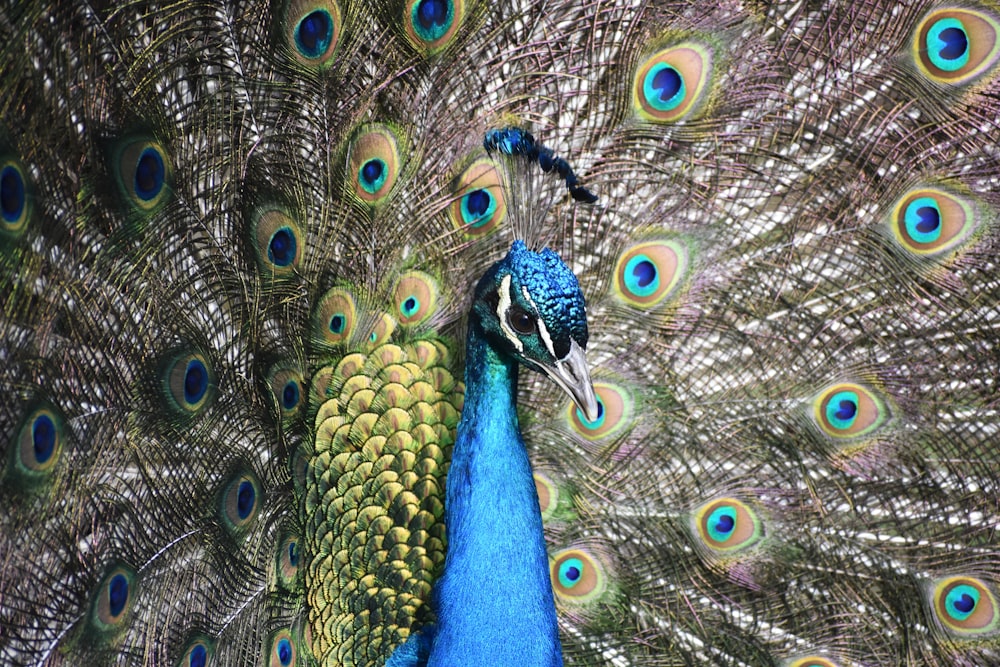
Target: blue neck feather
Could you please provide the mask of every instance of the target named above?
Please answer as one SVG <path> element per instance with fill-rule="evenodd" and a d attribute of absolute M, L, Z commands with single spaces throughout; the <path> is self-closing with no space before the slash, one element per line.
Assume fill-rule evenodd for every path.
<path fill-rule="evenodd" d="M 553 667 L 563 664 L 537 492 L 516 416 L 517 362 L 490 347 L 477 321 L 469 324 L 465 378 L 466 386 L 465 400 L 447 480 L 446 505 L 448 544 L 445 571 L 435 588 L 438 622 L 428 665 L 506 666 Z"/>

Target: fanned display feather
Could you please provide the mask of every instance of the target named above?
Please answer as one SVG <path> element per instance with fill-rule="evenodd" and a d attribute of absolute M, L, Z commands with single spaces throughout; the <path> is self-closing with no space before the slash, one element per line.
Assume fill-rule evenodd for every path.
<path fill-rule="evenodd" d="M 47 2 L 10 0 L 0 18 L 0 664 L 18 665 L 421 665 L 447 659 L 486 664 L 816 666 L 1000 665 L 1000 225 L 1000 7 L 992 2 L 763 2 L 498 0 L 202 0 Z M 571 342 L 585 352 L 596 408 L 552 373 L 566 365 Z M 497 433 L 511 458 L 481 477 L 472 469 Z"/>

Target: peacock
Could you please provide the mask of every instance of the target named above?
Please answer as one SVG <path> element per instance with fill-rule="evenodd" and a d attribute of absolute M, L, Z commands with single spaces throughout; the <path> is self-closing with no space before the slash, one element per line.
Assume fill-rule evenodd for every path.
<path fill-rule="evenodd" d="M 318 666 L 530 665 L 819 667 L 1000 664 L 1000 16 L 993 1 L 539 0 L 91 0 L 73 3 L 7 0 L 0 22 L 0 663 L 13 665 Z"/>

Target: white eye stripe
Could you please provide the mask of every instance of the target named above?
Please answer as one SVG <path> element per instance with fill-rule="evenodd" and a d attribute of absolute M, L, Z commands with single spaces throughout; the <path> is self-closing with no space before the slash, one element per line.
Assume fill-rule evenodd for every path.
<path fill-rule="evenodd" d="M 537 323 L 539 334 L 543 341 L 547 350 L 554 359 L 556 359 L 556 355 L 551 337 L 542 319 L 538 319 Z"/>
<path fill-rule="evenodd" d="M 503 277 L 497 293 L 498 295 L 497 314 L 500 326 L 504 334 L 511 342 L 519 352 L 523 352 L 523 343 L 517 335 L 509 325 L 507 315 L 512 303 L 511 292 L 511 276 L 508 274 Z"/>

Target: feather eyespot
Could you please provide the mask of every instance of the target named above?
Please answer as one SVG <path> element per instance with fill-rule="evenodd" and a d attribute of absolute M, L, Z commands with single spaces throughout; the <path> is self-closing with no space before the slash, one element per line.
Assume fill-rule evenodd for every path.
<path fill-rule="evenodd" d="M 539 473 L 534 473 L 533 477 L 539 502 L 539 506 L 542 516 L 543 521 L 547 521 L 551 519 L 558 505 L 559 499 L 559 490 L 557 486 L 545 476 Z"/>
<path fill-rule="evenodd" d="M 305 451 L 301 444 L 295 451 L 291 457 L 288 465 L 293 483 L 297 492 L 304 493 L 306 488 L 307 478 L 311 464 L 311 454 Z"/>
<path fill-rule="evenodd" d="M 400 167 L 400 157 L 397 137 L 389 128 L 382 126 L 373 126 L 357 135 L 351 143 L 349 161 L 349 175 L 353 183 L 353 189 L 358 198 L 369 204 L 375 204 L 386 198 L 396 182 Z"/>
<path fill-rule="evenodd" d="M 694 528 L 700 543 L 716 554 L 727 554 L 747 549 L 756 544 L 763 535 L 763 525 L 755 511 L 745 503 L 734 498 L 727 497 L 714 500 L 698 508 L 694 513 Z"/>
<path fill-rule="evenodd" d="M 20 236 L 26 228 L 30 214 L 30 210 L 27 185 L 23 168 L 13 159 L 0 157 L 0 232 L 11 237 Z"/>
<path fill-rule="evenodd" d="M 303 252 L 303 236 L 299 226 L 282 208 L 266 207 L 254 212 L 252 216 L 252 230 L 255 252 L 258 262 L 266 277 L 285 278 L 293 275 L 301 261 Z"/>
<path fill-rule="evenodd" d="M 249 472 L 244 472 L 235 475 L 224 485 L 220 498 L 220 514 L 223 524 L 231 535 L 239 535 L 251 525 L 259 512 L 261 500 L 261 488 L 256 476 Z"/>
<path fill-rule="evenodd" d="M 25 482 L 36 482 L 42 480 L 54 470 L 61 457 L 65 439 L 64 424 L 60 415 L 54 410 L 48 407 L 37 407 L 26 414 L 16 437 L 16 447 L 12 448 L 11 455 L 13 460 L 9 472 Z"/>
<path fill-rule="evenodd" d="M 353 333 L 356 321 L 356 309 L 353 297 L 343 289 L 333 288 L 326 292 L 318 303 L 313 316 L 313 336 L 315 341 L 327 346 L 335 346 L 347 342 Z"/>
<path fill-rule="evenodd" d="M 165 365 L 164 382 L 164 392 L 171 406 L 180 414 L 193 415 L 203 410 L 211 401 L 214 396 L 215 379 L 210 366 L 204 355 L 196 352 L 179 354 L 169 357 Z"/>
<path fill-rule="evenodd" d="M 147 140 L 134 140 L 125 144 L 118 150 L 115 171 L 119 182 L 119 186 L 127 202 L 135 209 L 145 212 L 151 212 L 165 202 L 170 192 L 171 168 L 166 152 L 158 142 Z"/>
<path fill-rule="evenodd" d="M 299 537 L 293 534 L 288 534 L 279 542 L 276 560 L 276 572 L 278 581 L 287 589 L 293 588 L 297 578 L 301 557 L 301 545 Z"/>
<path fill-rule="evenodd" d="M 367 339 L 368 347 L 372 349 L 388 341 L 395 330 L 396 326 L 396 320 L 388 314 L 382 313 L 376 320 L 374 325 L 371 329 Z"/>
<path fill-rule="evenodd" d="M 98 586 L 92 604 L 91 617 L 93 626 L 101 635 L 115 632 L 124 626 L 130 614 L 136 595 L 136 575 L 132 569 L 123 565 L 119 565 L 108 572 Z"/>
<path fill-rule="evenodd" d="M 588 552 L 580 548 L 561 551 L 554 556 L 551 565 L 551 575 L 554 591 L 560 600 L 577 603 L 590 601 L 600 596 L 606 588 L 607 583 L 604 571 L 598 560 Z"/>
<path fill-rule="evenodd" d="M 903 248 L 917 255 L 924 256 L 938 255 L 954 249 L 968 239 L 976 227 L 976 214 L 973 206 L 964 199 L 937 188 L 918 188 L 911 191 L 898 200 L 894 207 L 891 221 L 893 236 Z"/>
<path fill-rule="evenodd" d="M 687 270 L 687 253 L 684 247 L 676 241 L 662 241 L 644 242 L 631 247 L 620 256 L 616 265 L 614 288 L 617 295 L 628 304 L 641 308 L 653 308 L 664 302 L 677 288 Z"/>
<path fill-rule="evenodd" d="M 664 123 L 675 122 L 694 115 L 702 106 L 713 65 L 712 50 L 703 45 L 693 42 L 684 42 L 658 52 L 646 60 L 638 69 L 633 86 L 633 103 L 638 114 L 649 121 Z"/>
<path fill-rule="evenodd" d="M 281 394 L 280 398 L 282 410 L 287 413 L 295 410 L 299 406 L 301 398 L 301 382 L 295 378 L 291 378 L 286 381 L 281 389 Z"/>
<path fill-rule="evenodd" d="M 299 414 L 302 403 L 302 391 L 304 380 L 301 371 L 287 366 L 280 366 L 269 371 L 269 385 L 282 418 L 287 420 L 293 418 Z"/>
<path fill-rule="evenodd" d="M 478 237 L 483 236 L 494 230 L 506 217 L 506 204 L 499 174 L 496 167 L 488 160 L 479 160 L 470 165 L 456 180 L 453 186 L 453 191 L 455 198 L 449 207 L 449 215 L 456 228 L 461 229 L 468 237 Z"/>
<path fill-rule="evenodd" d="M 283 630 L 278 632 L 271 638 L 269 652 L 269 663 L 270 667 L 289 667 L 296 664 L 296 645 L 292 638 L 291 633 L 287 630 Z"/>
<path fill-rule="evenodd" d="M 337 3 L 332 0 L 295 0 L 289 7 L 286 16 L 287 33 L 286 38 L 292 53 L 299 63 L 312 67 L 324 67 L 330 65 L 338 45 L 342 28 L 341 12 Z"/>
<path fill-rule="evenodd" d="M 464 12 L 464 0 L 409 0 L 405 6 L 404 23 L 406 34 L 413 46 L 429 54 L 439 52 L 452 42 L 462 23 Z"/>
<path fill-rule="evenodd" d="M 935 583 L 932 598 L 932 605 L 935 616 L 948 632 L 958 636 L 969 636 L 995 632 L 998 628 L 997 602 L 993 592 L 982 580 L 966 576 L 956 576 L 946 578 Z"/>
<path fill-rule="evenodd" d="M 932 11 L 918 24 L 913 41 L 913 54 L 919 70 L 930 79 L 939 83 L 964 84 L 974 80 L 995 67 L 1000 57 L 1000 22 L 992 15 L 972 9 L 953 7 Z"/>
<path fill-rule="evenodd" d="M 813 400 L 815 421 L 822 431 L 829 436 L 836 438 L 852 438 L 869 434 L 879 428 L 887 418 L 888 412 L 882 400 L 870 390 L 860 385 L 852 383 L 841 383 L 830 387 L 822 392 Z"/>
<path fill-rule="evenodd" d="M 393 300 L 396 310 L 396 316 L 400 324 L 405 326 L 425 323 L 437 311 L 438 291 L 436 283 L 428 274 L 418 271 L 413 271 L 404 274 L 398 279 L 395 286 Z"/>
<path fill-rule="evenodd" d="M 203 638 L 199 638 L 189 642 L 188 646 L 178 663 L 178 667 L 207 667 L 210 663 L 213 656 L 213 650 L 212 643 L 208 640 Z"/>
<path fill-rule="evenodd" d="M 634 406 L 631 396 L 622 388 L 613 384 L 601 382 L 595 382 L 593 386 L 598 405 L 598 417 L 593 421 L 589 421 L 574 403 L 570 403 L 567 415 L 570 427 L 575 432 L 584 438 L 591 441 L 600 440 L 615 436 L 631 426 Z"/>

